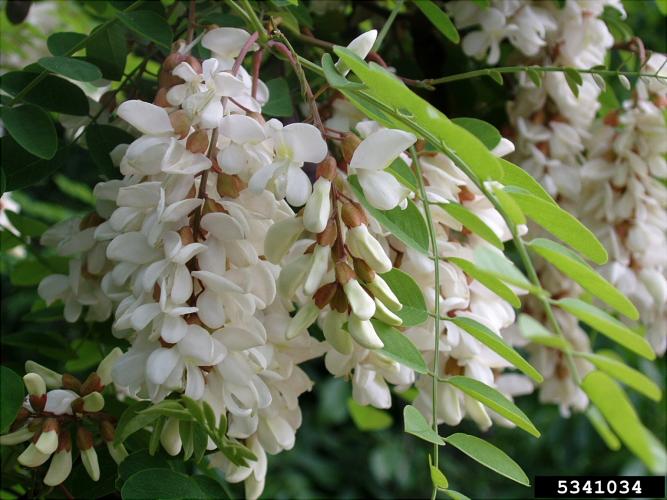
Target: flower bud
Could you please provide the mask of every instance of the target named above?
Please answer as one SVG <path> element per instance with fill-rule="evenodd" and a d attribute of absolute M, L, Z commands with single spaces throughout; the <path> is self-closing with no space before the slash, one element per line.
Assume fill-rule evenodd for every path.
<path fill-rule="evenodd" d="M 369 320 L 374 315 L 376 307 L 373 299 L 362 287 L 356 279 L 350 279 L 343 287 L 354 316 L 362 320 Z"/>
<path fill-rule="evenodd" d="M 101 392 L 103 388 L 100 377 L 96 372 L 91 372 L 81 386 L 80 394 L 83 396 L 96 391 Z"/>
<path fill-rule="evenodd" d="M 347 319 L 347 314 L 337 312 L 332 310 L 326 316 L 322 326 L 322 330 L 325 338 L 335 350 L 344 355 L 349 355 L 353 349 L 353 344 L 351 336 L 346 331 L 341 328 Z"/>
<path fill-rule="evenodd" d="M 312 262 L 313 256 L 305 254 L 298 257 L 283 267 L 278 278 L 276 286 L 279 295 L 284 299 L 289 300 L 293 297 L 304 282 L 312 266 Z"/>
<path fill-rule="evenodd" d="M 336 177 L 337 171 L 337 163 L 334 157 L 330 155 L 326 155 L 328 156 L 318 164 L 316 171 L 316 178 L 323 178 L 332 181 Z"/>
<path fill-rule="evenodd" d="M 358 344 L 369 349 L 380 349 L 385 346 L 378 336 L 371 322 L 367 320 L 362 320 L 354 315 L 351 315 L 348 320 L 348 330 L 350 334 Z"/>
<path fill-rule="evenodd" d="M 395 314 L 381 301 L 377 298 L 375 298 L 376 311 L 375 312 L 374 317 L 385 323 L 389 325 L 396 326 L 402 325 L 402 319 Z"/>
<path fill-rule="evenodd" d="M 178 455 L 180 453 L 182 446 L 182 442 L 179 431 L 180 421 L 173 417 L 169 417 L 166 421 L 162 429 L 160 436 L 160 441 L 162 446 L 169 455 L 174 456 Z"/>
<path fill-rule="evenodd" d="M 362 208 L 356 204 L 349 202 L 342 205 L 341 214 L 342 219 L 345 225 L 349 228 L 353 228 L 362 224 L 366 224 L 367 220 Z"/>
<path fill-rule="evenodd" d="M 272 225 L 267 232 L 265 240 L 264 254 L 269 261 L 274 264 L 279 264 L 282 259 L 286 254 L 303 231 L 303 222 L 301 218 L 297 217 L 291 217 L 283 220 Z"/>
<path fill-rule="evenodd" d="M 286 338 L 290 340 L 305 332 L 309 326 L 315 322 L 320 312 L 320 309 L 312 300 L 299 309 L 294 317 L 290 321 L 285 334 Z"/>
<path fill-rule="evenodd" d="M 58 439 L 59 425 L 57 420 L 53 418 L 46 418 L 42 425 L 42 431 L 35 443 L 37 450 L 45 454 L 49 455 L 55 452 L 58 447 Z"/>
<path fill-rule="evenodd" d="M 349 164 L 350 163 L 354 153 L 361 142 L 361 140 L 355 133 L 349 132 L 344 135 L 342 142 L 342 151 L 344 160 Z"/>
<path fill-rule="evenodd" d="M 353 256 L 366 261 L 371 268 L 377 272 L 382 273 L 390 271 L 393 267 L 391 261 L 380 244 L 370 233 L 366 225 L 362 224 L 351 228 L 347 234 L 346 244 L 350 252 Z"/>
<path fill-rule="evenodd" d="M 62 385 L 63 389 L 71 390 L 78 393 L 81 391 L 81 381 L 76 377 L 68 373 L 64 373 L 62 376 Z"/>
<path fill-rule="evenodd" d="M 173 112 L 169 115 L 170 121 L 175 133 L 182 139 L 186 137 L 190 130 L 191 124 L 191 120 L 186 111 L 180 109 Z"/>
<path fill-rule="evenodd" d="M 329 262 L 331 255 L 331 247 L 316 245 L 313 252 L 311 266 L 306 278 L 304 286 L 304 293 L 307 295 L 311 295 L 319 286 L 327 272 Z"/>
<path fill-rule="evenodd" d="M 331 181 L 323 177 L 319 177 L 313 185 L 313 192 L 306 203 L 303 216 L 303 224 L 306 229 L 314 233 L 320 233 L 326 228 L 331 212 L 331 201 L 330 197 L 331 185 Z"/>
<path fill-rule="evenodd" d="M 51 460 L 49 468 L 43 482 L 48 486 L 56 486 L 64 482 L 71 473 L 72 465 L 72 457 L 71 448 L 67 450 L 58 451 Z"/>
<path fill-rule="evenodd" d="M 209 139 L 208 135 L 206 131 L 201 129 L 196 131 L 189 135 L 186 142 L 186 149 L 192 153 L 199 154 L 203 154 L 207 152 L 209 145 Z"/>
<path fill-rule="evenodd" d="M 37 363 L 33 361 L 29 360 L 25 364 L 25 371 L 28 373 L 33 372 L 39 374 L 44 380 L 48 389 L 53 389 L 62 387 L 62 376 L 56 372 Z"/>
<path fill-rule="evenodd" d="M 83 427 L 79 427 L 77 430 L 77 445 L 79 449 L 82 462 L 88 474 L 93 481 L 98 481 L 100 476 L 100 471 L 98 457 L 94 447 L 94 442 L 92 433 L 87 429 Z"/>
<path fill-rule="evenodd" d="M 403 307 L 399 300 L 391 289 L 384 280 L 383 278 L 376 274 L 374 278 L 371 282 L 367 282 L 367 287 L 373 294 L 393 311 L 399 311 Z"/>
<path fill-rule="evenodd" d="M 114 441 L 107 441 L 106 443 L 108 451 L 113 460 L 118 464 L 119 464 L 129 455 L 126 449 L 122 443 L 117 445 L 112 442 Z"/>
<path fill-rule="evenodd" d="M 33 373 L 27 373 L 23 378 L 24 383 L 28 392 L 32 396 L 43 396 L 46 392 L 46 385 L 44 380 L 41 376 L 36 373 L 32 372 Z"/>
<path fill-rule="evenodd" d="M 338 284 L 334 282 L 323 285 L 314 293 L 313 299 L 318 308 L 322 309 L 326 307 L 333 299 L 337 292 L 339 288 Z"/>
<path fill-rule="evenodd" d="M 333 246 L 336 242 L 337 234 L 336 224 L 333 219 L 329 219 L 323 231 L 319 232 L 317 235 L 316 240 L 319 245 Z"/>
<path fill-rule="evenodd" d="M 26 425 L 13 432 L 0 436 L 0 445 L 5 446 L 10 446 L 18 444 L 26 441 L 32 438 L 34 434 Z"/>
<path fill-rule="evenodd" d="M 98 392 L 93 392 L 83 397 L 83 411 L 90 413 L 95 413 L 101 411 L 104 407 L 105 401 L 103 396 Z"/>
<path fill-rule="evenodd" d="M 111 374 L 113 367 L 117 361 L 123 354 L 122 350 L 118 347 L 115 347 L 100 363 L 97 368 L 96 372 L 100 379 L 100 383 L 105 386 L 112 382 Z M 179 230 L 179 235 L 181 232 Z M 181 238 L 183 239 L 183 235 Z"/>
<path fill-rule="evenodd" d="M 39 451 L 36 447 L 34 443 L 30 443 L 28 447 L 18 456 L 18 462 L 22 465 L 26 467 L 38 467 L 45 463 L 49 458 L 51 454 L 45 454 Z"/>
<path fill-rule="evenodd" d="M 353 264 L 354 270 L 356 274 L 360 279 L 366 283 L 370 283 L 375 279 L 376 275 L 375 271 L 363 260 L 357 258 L 353 258 Z"/>

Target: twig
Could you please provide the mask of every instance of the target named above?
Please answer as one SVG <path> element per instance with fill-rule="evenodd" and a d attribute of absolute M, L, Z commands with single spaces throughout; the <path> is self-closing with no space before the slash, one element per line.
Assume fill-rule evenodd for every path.
<path fill-rule="evenodd" d="M 195 213 L 193 224 L 193 233 L 195 241 L 197 241 L 200 233 L 200 226 L 203 209 L 203 204 Z M 207 156 L 213 163 L 218 136 L 218 128 L 214 128 L 212 132 Z M 198 194 L 198 199 L 204 200 L 206 196 L 206 191 L 209 169 L 203 171 L 200 180 L 200 184 Z"/>

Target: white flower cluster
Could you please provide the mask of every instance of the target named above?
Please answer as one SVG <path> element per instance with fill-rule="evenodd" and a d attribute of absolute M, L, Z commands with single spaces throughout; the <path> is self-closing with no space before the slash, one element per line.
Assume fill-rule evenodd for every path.
<path fill-rule="evenodd" d="M 435 290 L 433 261 L 391 235 L 363 209 L 350 186 L 352 174 L 368 203 L 380 210 L 405 209 L 415 194 L 386 169 L 395 161 L 412 163 L 405 151 L 416 143 L 416 137 L 404 131 L 383 128 L 354 112 L 341 100 L 325 123 L 340 136 L 331 142 L 339 154 L 331 154 L 322 133 L 311 124 L 264 121 L 260 110 L 269 97 L 265 85 L 248 74 L 240 64 L 244 54 L 255 49 L 250 34 L 235 28 L 214 28 L 201 41 L 214 57 L 199 63 L 183 45 L 164 62 L 155 104 L 130 100 L 118 106 L 117 115 L 142 135 L 131 144 L 117 147 L 111 155 L 124 177 L 95 186 L 96 211 L 84 218 L 57 225 L 43 234 L 42 243 L 54 246 L 59 255 L 71 257 L 70 274 L 49 276 L 38 287 L 45 302 L 64 301 L 66 320 L 75 322 L 86 308 L 86 320 L 101 321 L 113 316 L 113 333 L 132 345 L 113 365 L 113 382 L 132 397 L 159 402 L 174 392 L 209 403 L 217 416 L 224 414 L 229 422 L 228 437 L 243 441 L 258 459 L 241 468 L 219 452 L 209 456 L 212 464 L 223 469 L 229 482 L 245 481 L 247 497 L 256 498 L 263 491 L 267 455 L 291 448 L 302 419 L 297 397 L 313 385 L 298 364 L 324 354 L 326 368 L 336 376 L 351 378 L 355 401 L 385 409 L 391 406 L 390 384 L 405 390 L 413 384 L 420 390 L 415 404 L 431 418 L 431 377 L 421 377 L 384 354 L 378 325 L 401 327 L 401 303 L 382 275 L 398 267 L 411 275 L 423 291 L 430 311 L 439 300 L 441 315 L 475 318 L 498 335 L 515 320 L 512 307 L 447 260 L 450 256 L 471 260 L 474 248 L 490 245 L 467 231 L 445 211 L 434 205 L 442 286 Z M 509 364 L 445 317 L 440 330 L 441 375 L 466 374 L 511 395 L 531 392 L 532 384 L 523 376 L 499 373 Z M 476 187 L 442 154 L 419 152 L 430 202 L 461 204 L 483 220 L 504 241 L 511 237 L 502 219 Z M 438 421 L 455 425 L 467 414 L 486 430 L 492 423 L 485 407 L 447 384 L 439 385 Z M 429 362 L 433 362 L 434 325 L 432 320 L 404 331 Z M 178 420 L 169 418 L 161 431 L 161 443 L 169 454 L 178 454 L 182 447 Z M 375 30 L 356 38 L 348 47 L 364 58 L 375 42 Z M 322 343 L 304 333 L 316 322 L 326 338 Z M 318 164 L 314 186 L 303 169 L 305 162 Z M 498 156 L 514 150 L 505 139 L 496 147 Z M 512 425 L 496 415 L 490 415 L 504 425 Z M 296 215 L 290 206 L 303 207 Z"/>

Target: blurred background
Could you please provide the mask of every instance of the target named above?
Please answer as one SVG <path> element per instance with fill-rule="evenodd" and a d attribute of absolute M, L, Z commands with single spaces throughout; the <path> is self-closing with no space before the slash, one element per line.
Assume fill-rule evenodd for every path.
<path fill-rule="evenodd" d="M 294 450 L 270 458 L 265 498 L 364 497 L 425 497 L 431 489 L 426 464 L 428 448 L 402 431 L 402 409 L 410 394 L 396 395 L 394 407 L 386 414 L 367 416 L 377 430 L 358 430 L 348 406 L 350 388 L 346 381 L 329 377 L 319 360 L 307 363 L 305 369 L 316 383 L 316 390 L 301 397 L 303 421 Z M 4 229 L 1 234 L 0 278 L 2 286 L 1 363 L 22 374 L 22 361 L 31 358 L 55 369 L 84 373 L 94 367 L 106 352 L 120 343 L 109 334 L 109 324 L 68 324 L 60 319 L 62 307 L 45 308 L 36 295 L 36 286 L 44 276 L 65 267 L 66 261 L 43 252 L 35 240 L 11 238 Z M 534 395 L 517 400 L 520 407 L 543 433 L 539 440 L 513 430 L 495 426 L 483 436 L 514 458 L 531 478 L 538 474 L 590 475 L 647 474 L 643 465 L 627 451 L 610 452 L 584 415 L 577 414 L 563 420 L 555 406 L 540 405 Z M 0 2 L 0 73 L 20 69 L 49 53 L 45 41 L 55 31 L 87 33 L 103 19 L 109 2 L 64 0 L 33 2 Z M 85 148 L 75 147 L 54 173 L 35 186 L 2 197 L 1 226 L 8 223 L 4 210 L 17 210 L 48 225 L 90 210 L 93 205 L 92 188 L 102 174 Z M 382 49 L 382 57 L 402 75 L 417 79 L 467 71 L 477 66 L 456 47 L 432 30 L 426 18 L 417 14 L 406 18 L 400 14 Z M 423 94 L 450 116 L 475 116 L 489 121 L 502 131 L 506 119 L 504 105 L 512 94 L 511 83 L 501 87 L 484 78 L 440 87 L 437 92 Z M 347 2 L 317 0 L 310 8 L 314 32 L 320 39 L 345 44 L 363 30 L 381 27 L 394 4 L 390 2 Z M 530 490 L 482 469 L 470 459 L 445 446 L 441 452 L 441 465 L 453 489 L 462 491 L 473 498 L 512 498 L 533 496 Z M 633 0 L 624 2 L 628 15 L 627 28 L 642 38 L 648 49 L 667 53 L 665 20 L 652 1 Z M 666 430 L 664 407 L 629 392 L 645 425 L 664 441 Z M 665 359 L 652 364 L 633 359 L 627 361 L 655 380 L 665 390 Z M 151 100 L 158 62 L 150 63 L 138 90 L 142 97 Z M 241 21 L 226 14 L 209 19 L 221 25 Z M 480 431 L 467 420 L 455 430 L 475 434 Z M 142 61 L 141 55 L 130 54 L 126 71 L 130 71 Z M 98 99 L 102 91 L 91 84 L 83 84 L 88 95 Z M 15 160 L 3 148 L 3 162 Z M 241 496 L 241 489 L 232 485 L 232 491 Z M 1 447 L 3 458 L 9 448 Z M 598 340 L 596 347 L 606 347 Z"/>

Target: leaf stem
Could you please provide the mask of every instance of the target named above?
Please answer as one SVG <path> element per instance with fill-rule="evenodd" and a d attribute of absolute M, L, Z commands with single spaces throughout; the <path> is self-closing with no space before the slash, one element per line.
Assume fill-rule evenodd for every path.
<path fill-rule="evenodd" d="M 411 154 L 420 197 L 422 201 L 431 245 L 433 254 L 434 266 L 434 281 L 435 289 L 434 312 L 434 350 L 432 382 L 432 426 L 435 433 L 438 434 L 437 413 L 438 386 L 439 360 L 440 324 L 440 303 L 438 296 L 440 288 L 439 261 L 437 241 L 436 234 L 423 178 L 420 162 L 414 146 L 409 149 Z M 439 468 L 439 451 L 438 444 L 433 444 L 433 467 Z M 437 487 L 434 483 L 431 498 L 435 500 L 437 493 Z"/>
<path fill-rule="evenodd" d="M 395 19 L 405 0 L 398 0 L 396 4 L 389 15 L 380 32 L 372 48 L 372 52 L 378 52 Z"/>

